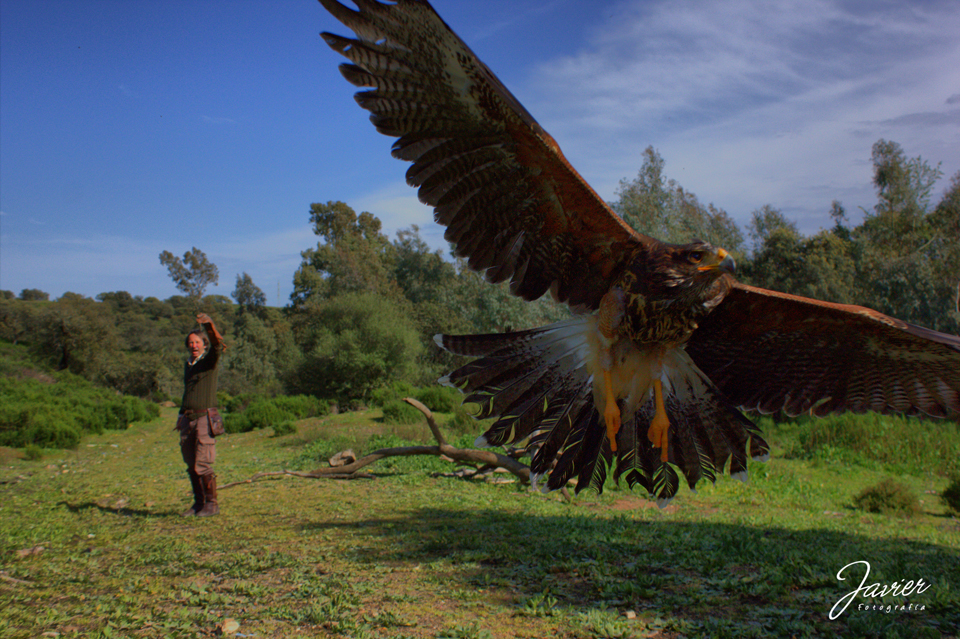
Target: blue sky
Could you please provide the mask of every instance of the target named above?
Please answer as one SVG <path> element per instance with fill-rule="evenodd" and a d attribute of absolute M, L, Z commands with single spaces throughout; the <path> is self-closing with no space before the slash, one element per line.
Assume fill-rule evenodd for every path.
<path fill-rule="evenodd" d="M 308 219 L 309 203 L 339 200 L 380 216 L 389 235 L 417 223 L 433 246 L 443 249 L 442 231 L 403 180 L 405 165 L 389 157 L 390 139 L 376 133 L 351 97 L 354 90 L 336 71 L 341 58 L 323 44 L 319 31 L 348 32 L 312 0 L 3 0 L 0 4 L 0 289 L 42 288 L 56 298 L 68 290 L 90 296 L 113 290 L 163 298 L 177 293 L 157 257 L 165 249 L 179 255 L 197 245 L 220 269 L 220 284 L 208 292 L 230 295 L 238 273 L 248 272 L 274 305 L 286 303 L 302 250 L 316 244 Z M 960 8 L 955 0 L 920 2 L 750 2 L 739 0 L 709 2 L 554 0 L 434 1 L 437 10 L 557 140 L 571 162 L 605 199 L 614 199 L 619 180 L 636 176 L 645 146 L 653 144 L 666 161 L 666 173 L 705 202 L 724 208 L 742 225 L 764 203 L 780 208 L 807 233 L 829 226 L 830 202 L 839 198 L 853 215 L 874 203 L 869 150 L 879 137 L 899 141 L 909 156 L 921 156 L 945 171 L 936 198 L 960 166 Z"/>

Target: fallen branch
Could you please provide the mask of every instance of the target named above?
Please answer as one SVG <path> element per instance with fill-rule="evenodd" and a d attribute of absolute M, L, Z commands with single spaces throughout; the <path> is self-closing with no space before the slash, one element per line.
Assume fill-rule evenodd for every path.
<path fill-rule="evenodd" d="M 31 586 L 35 584 L 31 581 L 27 581 L 15 578 L 11 576 L 5 571 L 0 571 L 0 580 L 18 585 L 27 585 Z"/>
<path fill-rule="evenodd" d="M 358 473 L 361 469 L 383 458 L 401 456 L 430 455 L 446 457 L 455 462 L 482 464 L 489 468 L 503 468 L 525 483 L 530 483 L 530 470 L 528 466 L 510 456 L 494 452 L 490 450 L 462 449 L 449 445 L 445 440 L 430 410 L 418 400 L 411 398 L 403 398 L 406 402 L 421 411 L 437 444 L 379 449 L 345 465 L 320 468 L 307 472 L 285 470 L 256 473 L 249 479 L 222 485 L 220 490 L 243 484 L 247 484 L 265 477 L 286 475 L 305 478 L 321 478 L 344 479 L 373 478 L 368 473 Z"/>

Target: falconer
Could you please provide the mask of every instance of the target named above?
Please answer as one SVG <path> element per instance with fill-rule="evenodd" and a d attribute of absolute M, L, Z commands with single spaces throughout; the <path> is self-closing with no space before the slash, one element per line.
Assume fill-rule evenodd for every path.
<path fill-rule="evenodd" d="M 211 516 L 219 513 L 216 479 L 213 467 L 216 455 L 215 436 L 224 433 L 222 419 L 217 409 L 217 380 L 219 359 L 225 348 L 223 340 L 209 315 L 202 313 L 196 316 L 201 327 L 190 332 L 184 341 L 189 355 L 184 367 L 184 391 L 177 425 L 180 435 L 180 446 L 183 459 L 186 464 L 194 495 L 194 504 L 180 516 Z"/>

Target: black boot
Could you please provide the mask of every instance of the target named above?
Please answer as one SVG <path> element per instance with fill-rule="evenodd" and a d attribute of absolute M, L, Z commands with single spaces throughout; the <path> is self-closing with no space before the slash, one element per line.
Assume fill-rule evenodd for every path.
<path fill-rule="evenodd" d="M 194 502 L 192 506 L 181 513 L 182 517 L 194 516 L 204 507 L 204 495 L 202 486 L 200 481 L 200 477 L 192 469 L 187 471 L 191 482 L 194 498 Z"/>
<path fill-rule="evenodd" d="M 200 517 L 212 516 L 219 513 L 219 509 L 217 501 L 217 495 L 216 474 L 211 474 L 200 476 L 199 479 L 202 489 L 204 502 L 202 508 L 195 514 Z"/>

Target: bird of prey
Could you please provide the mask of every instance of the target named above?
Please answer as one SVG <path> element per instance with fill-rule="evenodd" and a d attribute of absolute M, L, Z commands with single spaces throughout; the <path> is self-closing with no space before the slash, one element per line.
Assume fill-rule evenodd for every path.
<path fill-rule="evenodd" d="M 548 292 L 575 311 L 569 320 L 530 330 L 487 335 L 437 336 L 437 344 L 451 352 L 476 358 L 441 380 L 462 390 L 481 418 L 497 418 L 477 444 L 491 446 L 528 441 L 534 484 L 546 476 L 545 489 L 557 489 L 576 477 L 578 491 L 588 485 L 601 490 L 609 467 L 631 487 L 640 485 L 662 506 L 677 494 L 680 470 L 692 490 L 702 477 L 712 481 L 725 471 L 745 481 L 748 458 L 765 459 L 770 451 L 758 428 L 740 410 L 822 415 L 834 411 L 871 411 L 944 416 L 960 413 L 960 338 L 915 326 L 862 307 L 828 303 L 744 285 L 734 280 L 735 262 L 724 249 L 696 240 L 682 246 L 665 243 L 630 229 L 568 163 L 557 144 L 425 0 L 355 0 L 357 11 L 334 0 L 319 0 L 326 9 L 357 35 L 355 39 L 323 32 L 327 45 L 350 60 L 339 68 L 349 82 L 364 89 L 355 96 L 379 132 L 395 138 L 392 156 L 412 163 L 405 177 L 431 207 L 455 252 L 493 283 L 508 281 L 512 294 L 533 301 Z"/>

